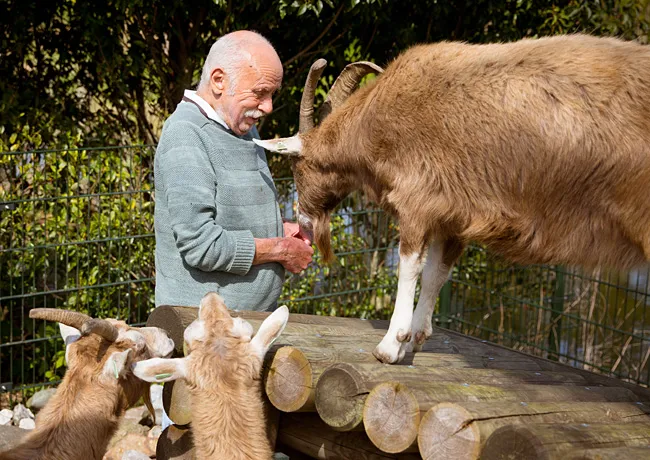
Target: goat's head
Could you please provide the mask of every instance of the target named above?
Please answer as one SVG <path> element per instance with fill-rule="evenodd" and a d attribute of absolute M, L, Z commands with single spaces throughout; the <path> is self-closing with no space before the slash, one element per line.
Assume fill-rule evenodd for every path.
<path fill-rule="evenodd" d="M 250 385 L 253 380 L 259 380 L 261 376 L 261 368 L 264 356 L 273 342 L 282 332 L 288 320 L 289 313 L 286 306 L 282 306 L 266 318 L 255 335 L 251 324 L 240 318 L 232 318 L 225 304 L 220 296 L 212 292 L 204 296 L 200 304 L 198 318 L 187 327 L 184 333 L 184 338 L 188 354 L 185 358 L 167 359 L 156 358 L 134 364 L 134 373 L 142 379 L 151 382 L 164 382 L 184 378 L 191 388 L 207 388 L 217 382 L 229 382 L 233 385 Z"/>
<path fill-rule="evenodd" d="M 320 251 L 325 262 L 330 262 L 335 258 L 331 248 L 330 221 L 330 214 L 339 203 L 360 184 L 353 183 L 351 176 L 343 174 L 336 168 L 332 168 L 326 158 L 327 150 L 332 148 L 336 142 L 336 129 L 332 131 L 333 135 L 317 136 L 319 127 L 314 129 L 313 111 L 315 87 L 327 62 L 323 59 L 318 59 L 310 69 L 302 96 L 300 112 L 299 133 L 293 137 L 261 141 L 253 140 L 259 145 L 270 151 L 292 156 L 292 168 L 298 196 L 298 220 L 304 232 L 314 232 L 314 240 Z M 321 124 L 330 113 L 345 103 L 363 77 L 370 73 L 381 74 L 383 70 L 371 62 L 355 62 L 345 67 L 332 86 L 320 112 L 320 120 Z"/>
<path fill-rule="evenodd" d="M 164 330 L 154 327 L 130 327 L 125 322 L 111 319 L 96 319 L 82 313 L 59 309 L 43 308 L 36 308 L 29 311 L 30 318 L 58 322 L 66 347 L 65 355 L 68 368 L 66 376 L 74 374 L 76 382 L 95 382 L 108 387 L 115 386 L 121 389 L 128 405 L 134 404 L 141 396 L 153 414 L 149 397 L 149 384 L 135 377 L 131 370 L 132 364 L 145 359 L 170 356 L 174 348 L 174 343 Z"/>

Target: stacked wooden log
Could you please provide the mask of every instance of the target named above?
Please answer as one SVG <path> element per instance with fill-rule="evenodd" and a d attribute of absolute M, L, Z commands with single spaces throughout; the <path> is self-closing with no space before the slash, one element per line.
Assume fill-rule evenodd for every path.
<path fill-rule="evenodd" d="M 265 362 L 264 388 L 272 407 L 280 411 L 279 429 L 270 431 L 272 440 L 277 435 L 277 449 L 292 453 L 290 458 L 364 459 L 403 458 L 448 459 L 505 458 L 528 459 L 565 457 L 578 459 L 613 458 L 650 458 L 650 390 L 517 352 L 442 329 L 436 329 L 420 353 L 408 354 L 400 365 L 383 365 L 371 353 L 386 331 L 388 322 L 291 314 L 289 323 Z M 160 307 L 153 312 L 147 324 L 168 328 L 181 353 L 183 330 L 195 317 L 197 309 Z M 183 383 L 165 386 L 164 404 L 173 421 L 187 425 L 191 418 Z M 162 437 L 157 458 L 188 458 L 164 453 L 183 434 L 176 431 Z M 266 313 L 234 312 L 258 327 Z"/>

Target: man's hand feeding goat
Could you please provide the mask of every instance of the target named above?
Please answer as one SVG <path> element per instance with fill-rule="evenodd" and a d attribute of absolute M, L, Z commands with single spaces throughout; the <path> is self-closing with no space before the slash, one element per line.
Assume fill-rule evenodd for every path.
<path fill-rule="evenodd" d="M 414 47 L 401 54 L 375 81 L 352 93 L 363 75 L 378 70 L 364 62 L 348 65 L 328 94 L 320 126 L 313 128 L 313 91 L 325 64 L 322 60 L 313 65 L 303 93 L 299 134 L 290 138 L 257 142 L 270 151 L 294 155 L 293 168 L 303 226 L 313 226 L 315 240 L 326 261 L 333 260 L 329 229 L 329 213 L 352 191 L 361 189 L 400 220 L 400 266 L 396 304 L 388 332 L 373 353 L 381 362 L 397 363 L 408 349 L 418 350 L 432 332 L 431 321 L 435 300 L 452 267 L 469 240 L 484 244 L 492 251 L 516 263 L 557 263 L 596 266 L 630 267 L 650 259 L 650 47 L 617 39 L 575 35 L 488 45 L 441 43 Z M 416 283 L 422 273 L 422 291 L 414 313 L 413 306 Z"/>

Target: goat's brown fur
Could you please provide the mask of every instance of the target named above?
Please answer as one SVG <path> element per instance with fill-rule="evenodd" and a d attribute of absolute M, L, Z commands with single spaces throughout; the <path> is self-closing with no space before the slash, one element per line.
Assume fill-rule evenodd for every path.
<path fill-rule="evenodd" d="M 189 361 L 186 380 L 192 397 L 193 429 L 197 458 L 266 459 L 271 457 L 272 453 L 266 433 L 261 384 L 261 359 L 251 354 L 247 342 L 232 334 L 233 321 L 222 301 L 215 296 L 210 299 L 216 308 L 209 309 L 204 317 L 206 332 L 205 342 L 196 342 L 190 345 L 192 359 Z"/>
<path fill-rule="evenodd" d="M 0 454 L 0 460 L 78 460 L 102 459 L 106 451 L 107 445 L 118 426 L 121 415 L 142 397 L 151 411 L 149 389 L 151 384 L 135 377 L 131 371 L 131 363 L 153 357 L 147 345 L 143 347 L 126 338 L 113 343 L 96 335 L 90 334 L 69 345 L 68 369 L 54 396 L 36 417 L 36 428 L 26 436 L 18 447 Z M 120 352 L 131 349 L 124 371 L 118 379 L 104 375 L 106 362 L 114 352 Z M 131 328 L 121 321 L 111 321 L 118 329 L 127 330 Z"/>
<path fill-rule="evenodd" d="M 262 332 L 265 321 L 256 336 L 251 340 L 252 326 L 239 319 L 233 320 L 221 298 L 216 293 L 207 293 L 202 300 L 198 319 L 185 330 L 185 340 L 188 352 L 188 357 L 174 360 L 155 360 L 139 363 L 134 372 L 142 378 L 154 381 L 160 376 L 165 381 L 183 377 L 187 383 L 191 399 L 193 436 L 197 459 L 271 459 L 272 451 L 267 432 L 261 385 L 262 359 L 275 333 L 280 334 L 285 324 L 275 329 L 271 327 Z M 288 319 L 287 307 L 280 307 L 285 311 Z"/>
<path fill-rule="evenodd" d="M 314 220 L 315 240 L 326 260 L 332 258 L 329 231 L 329 214 L 344 196 L 361 187 L 387 210 L 399 217 L 402 253 L 418 252 L 431 238 L 484 243 L 496 254 L 518 263 L 559 263 L 598 266 L 631 267 L 650 259 L 650 47 L 617 39 L 575 35 L 521 41 L 507 44 L 471 45 L 460 43 L 442 43 L 413 47 L 394 60 L 376 81 L 358 90 L 318 127 L 302 136 L 302 153 L 293 165 L 301 209 Z"/>

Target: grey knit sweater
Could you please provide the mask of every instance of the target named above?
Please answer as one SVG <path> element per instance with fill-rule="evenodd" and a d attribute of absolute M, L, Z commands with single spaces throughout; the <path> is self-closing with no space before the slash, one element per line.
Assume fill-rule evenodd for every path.
<path fill-rule="evenodd" d="M 155 156 L 154 166 L 155 184 L 155 227 L 156 247 L 155 254 L 156 274 L 155 305 L 175 305 L 198 306 L 203 295 L 210 291 L 217 291 L 230 309 L 269 310 L 276 306 L 284 278 L 284 269 L 278 262 L 252 266 L 255 250 L 253 238 L 262 238 L 283 236 L 283 225 L 277 201 L 277 194 L 263 149 L 250 140 L 258 135 L 254 127 L 247 135 L 239 137 L 216 122 L 205 117 L 194 103 L 183 101 L 165 123 Z"/>

